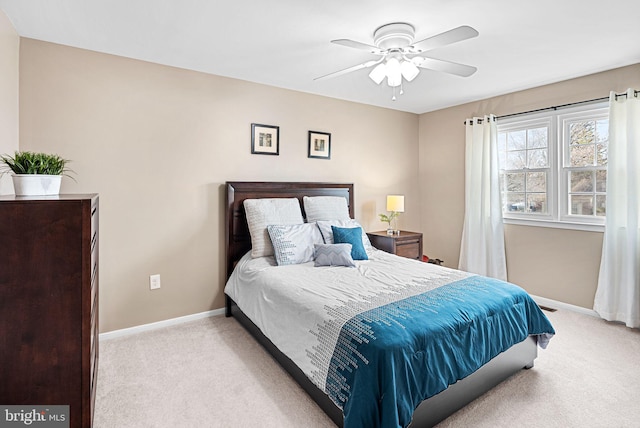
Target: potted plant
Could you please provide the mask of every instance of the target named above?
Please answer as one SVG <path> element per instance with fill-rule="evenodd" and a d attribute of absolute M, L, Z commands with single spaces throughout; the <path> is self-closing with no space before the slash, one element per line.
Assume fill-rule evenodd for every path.
<path fill-rule="evenodd" d="M 387 234 L 392 236 L 395 232 L 395 228 L 392 226 L 392 222 L 399 216 L 399 212 L 394 211 L 390 211 L 389 215 L 383 214 L 379 214 L 380 219 L 383 223 L 384 222 L 388 223 Z"/>
<path fill-rule="evenodd" d="M 12 172 L 12 177 L 16 196 L 51 195 L 58 195 L 62 176 L 69 176 L 68 173 L 71 172 L 66 166 L 69 161 L 55 154 L 38 153 L 27 151 L 16 151 L 14 156 L 4 155 L 0 156 L 0 177 L 5 174 Z"/>

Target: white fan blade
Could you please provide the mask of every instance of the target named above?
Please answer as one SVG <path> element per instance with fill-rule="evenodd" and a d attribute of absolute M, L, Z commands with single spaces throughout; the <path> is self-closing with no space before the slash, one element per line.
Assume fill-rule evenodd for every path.
<path fill-rule="evenodd" d="M 417 42 L 406 48 L 405 47 L 405 52 L 410 53 L 419 53 L 465 40 L 478 36 L 479 33 L 474 28 L 467 26 L 461 26 Z"/>
<path fill-rule="evenodd" d="M 356 49 L 362 50 L 378 55 L 383 55 L 386 51 L 382 50 L 375 46 L 370 45 L 363 43 L 348 39 L 337 39 L 330 42 L 337 44 Z"/>
<path fill-rule="evenodd" d="M 323 80 L 343 75 L 352 72 L 365 68 L 368 68 L 381 62 L 382 59 L 378 60 L 373 60 L 354 66 L 335 72 L 322 76 L 316 78 L 313 80 Z"/>
<path fill-rule="evenodd" d="M 410 60 L 417 66 L 421 68 L 429 69 L 448 73 L 464 77 L 470 76 L 476 72 L 478 68 L 471 66 L 452 62 L 436 59 L 417 56 Z"/>

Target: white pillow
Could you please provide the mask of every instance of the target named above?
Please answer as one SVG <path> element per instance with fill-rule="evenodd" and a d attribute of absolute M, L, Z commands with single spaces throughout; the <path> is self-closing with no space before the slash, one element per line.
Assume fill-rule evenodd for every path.
<path fill-rule="evenodd" d="M 334 244 L 333 236 L 333 232 L 330 226 L 334 226 L 346 228 L 353 228 L 358 227 L 362 228 L 362 232 L 363 244 L 366 251 L 370 250 L 372 246 L 364 229 L 356 220 L 352 219 L 346 220 L 339 220 L 321 221 L 317 221 L 316 223 L 322 235 L 325 244 Z"/>
<path fill-rule="evenodd" d="M 320 220 L 346 220 L 350 219 L 350 215 L 346 198 L 338 196 L 318 196 L 314 197 L 304 196 L 303 199 L 304 208 L 307 222 L 311 223 Z"/>
<path fill-rule="evenodd" d="M 268 225 L 267 229 L 273 245 L 276 261 L 279 266 L 304 263 L 314 260 L 314 245 L 318 244 L 322 244 L 323 240 L 319 230 L 314 222 L 292 225 Z"/>
<path fill-rule="evenodd" d="M 347 243 L 343 243 L 339 244 L 315 244 L 315 259 L 314 266 L 318 267 L 321 266 L 339 266 L 354 267 L 356 266 L 351 254 L 352 245 Z"/>
<path fill-rule="evenodd" d="M 251 256 L 254 258 L 273 255 L 273 247 L 270 240 L 267 229 L 267 225 L 296 224 L 303 224 L 303 219 L 298 199 L 296 198 L 266 198 L 262 199 L 247 199 L 243 201 L 252 244 Z"/>

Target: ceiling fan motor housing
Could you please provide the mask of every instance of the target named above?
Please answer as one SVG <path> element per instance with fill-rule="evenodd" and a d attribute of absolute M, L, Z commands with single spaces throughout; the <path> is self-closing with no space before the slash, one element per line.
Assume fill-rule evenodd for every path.
<path fill-rule="evenodd" d="M 381 49 L 385 50 L 390 49 L 399 49 L 409 46 L 413 43 L 415 34 L 415 28 L 411 25 L 407 23 L 390 23 L 392 24 L 387 24 L 380 27 L 374 31 L 374 44 Z"/>

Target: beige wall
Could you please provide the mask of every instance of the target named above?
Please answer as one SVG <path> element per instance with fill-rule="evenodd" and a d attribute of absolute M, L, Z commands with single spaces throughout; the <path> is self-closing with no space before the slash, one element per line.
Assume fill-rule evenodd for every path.
<path fill-rule="evenodd" d="M 18 148 L 18 105 L 19 87 L 18 83 L 19 63 L 19 49 L 20 39 L 11 23 L 4 12 L 0 9 L 0 154 L 13 154 Z M 0 195 L 13 193 L 13 188 L 9 174 L 0 178 Z"/>
<path fill-rule="evenodd" d="M 424 234 L 424 250 L 427 255 L 444 259 L 448 266 L 457 267 L 464 212 L 464 119 L 491 113 L 502 115 L 607 96 L 611 90 L 621 92 L 630 87 L 640 89 L 640 64 L 631 66 L 466 104 L 421 115 L 419 120 L 421 203 L 421 229 Z M 603 233 L 511 225 L 505 225 L 505 241 L 509 280 L 520 285 L 533 294 L 591 309 L 596 289 Z"/>
<path fill-rule="evenodd" d="M 70 166 L 76 173 L 77 183 L 64 178 L 62 192 L 98 192 L 100 196 L 100 331 L 104 332 L 223 307 L 224 264 L 223 183 L 228 180 L 355 182 L 356 216 L 367 230 L 381 230 L 384 225 L 377 220 L 377 213 L 384 212 L 385 194 L 398 192 L 406 195 L 406 211 L 398 225 L 412 230 L 419 228 L 418 153 L 418 115 L 414 115 L 179 69 L 22 38 L 20 50 L 20 149 L 54 152 L 73 161 Z M 280 125 L 280 156 L 250 155 L 250 123 Z M 307 130 L 323 131 L 332 133 L 331 160 L 307 159 Z M 149 274 L 162 274 L 162 289 L 149 291 Z"/>
<path fill-rule="evenodd" d="M 325 181 L 356 183 L 356 216 L 368 231 L 383 229 L 376 214 L 384 211 L 385 194 L 406 194 L 406 212 L 399 221 L 401 228 L 423 231 L 425 254 L 443 259 L 448 266 L 457 267 L 464 206 L 464 118 L 487 113 L 505 114 L 604 96 L 610 91 L 640 86 L 640 65 L 632 66 L 424 114 L 420 116 L 311 95 L 22 38 L 20 42 L 20 149 L 55 152 L 72 160 L 78 183 L 64 179 L 62 192 L 98 192 L 101 196 L 101 305 L 100 327 L 103 332 L 219 308 L 223 305 L 224 266 L 223 183 L 228 180 Z M 594 300 L 602 233 L 507 225 L 505 229 L 509 279 L 534 294 L 589 308 Z M 251 122 L 278 125 L 281 131 L 280 156 L 250 155 L 250 126 Z M 307 158 L 307 130 L 332 132 L 332 159 L 328 161 Z M 156 272 L 162 275 L 162 289 L 150 292 L 147 278 Z M 1 59 L 19 57 L 1 45 Z M 14 30 L 12 36 L 10 46 L 18 47 Z"/>

